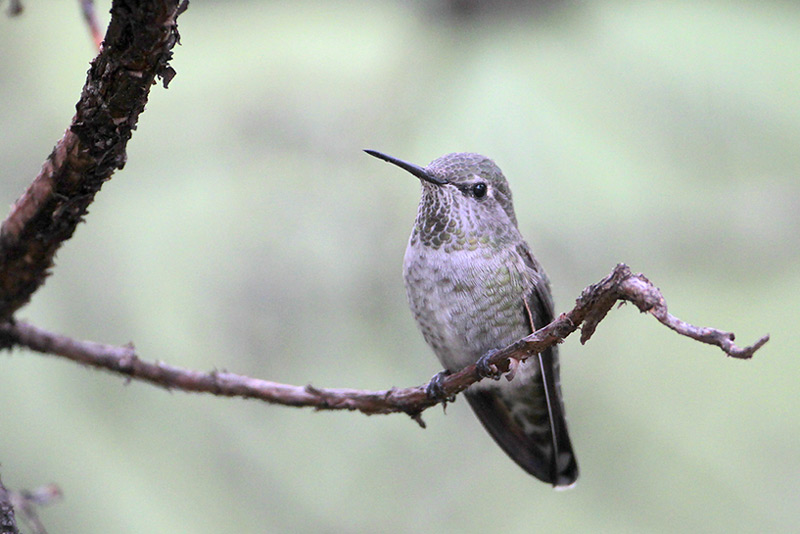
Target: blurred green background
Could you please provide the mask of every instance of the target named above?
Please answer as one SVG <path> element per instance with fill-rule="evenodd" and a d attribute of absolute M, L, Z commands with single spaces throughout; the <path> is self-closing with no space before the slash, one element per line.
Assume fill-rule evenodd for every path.
<path fill-rule="evenodd" d="M 690 322 L 735 331 L 744 345 L 769 332 L 773 340 L 751 361 L 727 360 L 720 350 L 679 337 L 629 306 L 612 313 L 585 347 L 573 336 L 562 346 L 562 386 L 582 476 L 574 490 L 558 493 L 519 470 L 484 433 L 463 402 L 426 412 L 425 432 L 404 416 L 322 413 L 162 390 L 22 350 L 0 356 L 0 472 L 7 487 L 28 488 L 57 481 L 66 498 L 40 512 L 51 533 L 422 532 L 794 532 L 800 530 L 800 438 L 797 303 L 800 286 L 800 7 L 791 2 L 527 3 L 327 2 L 193 2 L 179 22 L 182 40 L 172 63 L 178 74 L 168 90 L 156 86 L 128 149 L 128 165 L 105 185 L 76 234 L 58 254 L 55 273 L 18 317 L 76 337 L 117 344 L 133 341 L 142 357 L 203 370 L 222 369 L 288 383 L 375 389 L 422 384 L 440 369 L 408 313 L 401 275 L 402 258 L 419 195 L 416 180 L 360 152 L 369 147 L 422 164 L 450 151 L 476 151 L 494 158 L 511 181 L 520 227 L 552 278 L 558 310 L 567 310 L 582 289 L 624 261 L 662 288 L 673 313 Z M 93 51 L 76 2 L 27 1 L 21 18 L 0 17 L 0 187 L 9 206 L 27 186 L 71 119 Z M 109 3 L 99 2 L 104 24 Z"/>

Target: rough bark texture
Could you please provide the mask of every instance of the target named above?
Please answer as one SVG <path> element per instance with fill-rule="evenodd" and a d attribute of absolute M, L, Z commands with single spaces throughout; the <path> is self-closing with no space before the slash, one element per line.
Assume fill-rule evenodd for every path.
<path fill-rule="evenodd" d="M 9 493 L 3 485 L 0 479 L 0 534 L 19 534 L 16 523 L 15 516 Z"/>
<path fill-rule="evenodd" d="M 101 53 L 92 62 L 72 123 L 43 165 L 40 173 L 13 206 L 0 231 L 0 321 L 8 320 L 46 280 L 59 246 L 71 237 L 103 183 L 125 164 L 127 143 L 145 106 L 150 89 L 158 75 L 167 83 L 175 75 L 168 63 L 179 37 L 175 21 L 178 11 L 178 0 L 153 0 L 147 1 L 115 0 L 110 11 L 112 16 Z"/>

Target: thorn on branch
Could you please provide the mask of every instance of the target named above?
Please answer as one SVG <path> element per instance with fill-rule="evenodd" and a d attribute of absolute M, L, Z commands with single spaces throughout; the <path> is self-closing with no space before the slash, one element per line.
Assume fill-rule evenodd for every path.
<path fill-rule="evenodd" d="M 426 429 L 427 428 L 426 424 L 421 415 L 421 411 L 416 411 L 418 412 L 407 412 L 411 419 L 417 423 L 422 429 Z M 446 400 L 444 404 L 446 405 Z"/>
<path fill-rule="evenodd" d="M 509 363 L 509 370 L 504 377 L 509 381 L 513 379 L 517 371 L 519 365 L 521 360 L 511 357 L 508 359 Z"/>

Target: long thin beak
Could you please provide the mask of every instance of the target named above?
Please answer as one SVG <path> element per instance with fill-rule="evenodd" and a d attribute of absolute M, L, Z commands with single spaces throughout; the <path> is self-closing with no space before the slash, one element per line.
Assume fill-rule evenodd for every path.
<path fill-rule="evenodd" d="M 421 167 L 373 150 L 365 149 L 365 152 L 370 155 L 395 165 L 409 172 L 420 179 L 438 185 L 443 185 L 449 182 L 446 181 L 434 176 Z"/>

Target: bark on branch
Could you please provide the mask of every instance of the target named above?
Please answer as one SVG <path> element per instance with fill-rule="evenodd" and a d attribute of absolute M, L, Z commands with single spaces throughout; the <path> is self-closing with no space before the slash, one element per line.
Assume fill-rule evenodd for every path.
<path fill-rule="evenodd" d="M 92 63 L 72 123 L 45 162 L 39 174 L 12 207 L 10 213 L 0 227 L 0 322 L 10 321 L 14 313 L 27 302 L 48 276 L 55 255 L 62 243 L 71 237 L 103 183 L 125 164 L 127 143 L 146 104 L 150 89 L 159 76 L 166 86 L 175 74 L 169 64 L 174 46 L 179 40 L 176 18 L 189 5 L 185 0 L 113 0 L 110 21 L 101 52 Z M 44 532 L 32 504 L 42 504 L 43 493 L 19 493 L 16 505 L 35 532 Z M 10 495 L 0 481 L 0 534 L 14 534 L 18 532 Z M 91 1 L 82 1 L 85 14 L 97 42 L 99 33 Z M 23 11 L 20 1 L 11 1 L 8 12 L 13 15 Z"/>
<path fill-rule="evenodd" d="M 14 510 L 11 500 L 11 496 L 0 479 L 0 534 L 19 534 L 16 522 Z"/>
<path fill-rule="evenodd" d="M 21 322 L 10 322 L 0 326 L 0 348 L 13 346 L 26 347 L 39 352 L 57 355 L 91 367 L 102 369 L 169 389 L 258 399 L 271 403 L 299 407 L 312 407 L 318 410 L 355 410 L 368 414 L 407 413 L 421 424 L 420 412 L 443 401 L 426 395 L 426 385 L 401 389 L 394 388 L 376 391 L 348 389 L 330 389 L 282 384 L 222 371 L 203 372 L 140 359 L 132 346 L 115 346 L 76 340 Z M 741 348 L 734 344 L 734 334 L 715 329 L 694 326 L 668 314 L 666 303 L 659 290 L 642 274 L 633 274 L 625 264 L 619 264 L 602 280 L 586 288 L 577 300 L 574 308 L 532 334 L 493 354 L 489 362 L 510 380 L 518 363 L 563 340 L 580 328 L 582 344 L 590 338 L 598 325 L 617 301 L 630 302 L 676 332 L 701 342 L 718 346 L 730 357 L 748 359 L 770 339 L 767 334 L 750 346 Z M 442 382 L 442 390 L 449 398 L 482 379 L 475 366 L 471 365 L 447 377 Z"/>
<path fill-rule="evenodd" d="M 39 174 L 15 204 L 0 228 L 0 314 L 0 321 L 8 320 L 44 282 L 56 252 L 62 243 L 71 237 L 97 192 L 114 171 L 123 167 L 126 160 L 125 149 L 147 100 L 150 88 L 158 75 L 167 83 L 175 74 L 168 64 L 178 37 L 176 18 L 180 9 L 177 0 L 114 0 L 111 11 L 111 19 L 102 51 L 92 63 L 72 123 L 45 162 Z"/>

